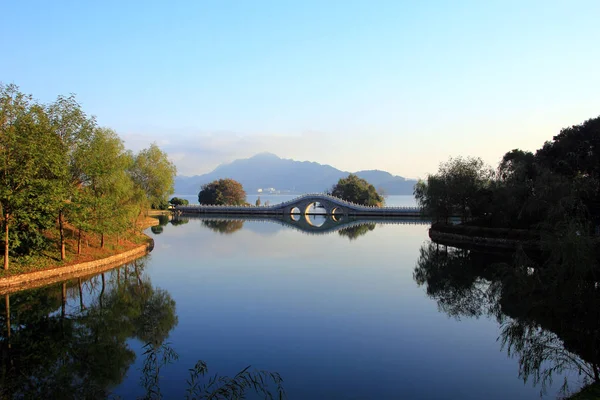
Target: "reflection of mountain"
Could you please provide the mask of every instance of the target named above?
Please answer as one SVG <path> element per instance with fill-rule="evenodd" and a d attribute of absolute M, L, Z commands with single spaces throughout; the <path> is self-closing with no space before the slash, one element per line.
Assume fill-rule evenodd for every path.
<path fill-rule="evenodd" d="M 175 303 L 168 292 L 154 287 L 143 273 L 143 260 L 138 260 L 130 264 L 86 280 L 79 280 L 5 296 L 2 300 L 2 310 L 8 311 L 0 316 L 1 344 L 0 375 L 0 398 L 107 398 L 112 388 L 121 383 L 136 357 L 126 340 L 135 338 L 152 346 L 160 346 L 178 322 L 175 310 Z"/>
<path fill-rule="evenodd" d="M 555 377 L 567 371 L 574 371 L 583 376 L 585 382 L 600 382 L 600 293 L 592 272 L 598 269 L 598 260 L 590 257 L 589 247 L 556 243 L 551 254 L 537 254 L 533 259 L 522 253 L 515 256 L 494 256 L 474 251 L 451 248 L 430 243 L 421 247 L 421 254 L 414 271 L 414 279 L 420 285 L 425 285 L 428 296 L 435 299 L 440 309 L 456 318 L 487 316 L 495 318 L 502 326 L 500 338 L 502 345 L 510 354 L 518 356 L 521 379 L 531 378 L 543 388 Z"/>
<path fill-rule="evenodd" d="M 329 188 L 341 178 L 347 176 L 348 172 L 342 171 L 328 165 L 324 165 L 313 162 L 303 162 L 280 158 L 273 154 L 263 153 L 247 159 L 241 159 L 219 166 L 213 171 L 204 175 L 189 177 L 176 177 L 175 192 L 182 195 L 197 195 L 201 185 L 222 178 L 231 178 L 240 182 L 248 193 L 256 193 L 257 189 L 272 188 L 282 191 L 291 191 L 299 193 L 321 192 Z M 360 177 L 366 179 L 377 188 L 382 188 L 386 193 L 391 195 L 400 194 L 412 195 L 415 181 L 392 175 L 386 171 L 371 170 L 355 172 Z"/>

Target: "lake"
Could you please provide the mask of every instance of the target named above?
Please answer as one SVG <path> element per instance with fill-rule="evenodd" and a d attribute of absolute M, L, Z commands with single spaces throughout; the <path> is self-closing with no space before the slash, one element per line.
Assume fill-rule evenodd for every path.
<path fill-rule="evenodd" d="M 145 395 L 144 385 L 159 387 L 165 399 L 183 399 L 190 370 L 201 359 L 208 365 L 208 374 L 233 375 L 248 366 L 280 374 L 288 399 L 539 399 L 541 386 L 530 378 L 525 384 L 519 374 L 520 352 L 509 356 L 503 344 L 506 325 L 518 319 L 519 311 L 511 309 L 512 317 L 499 310 L 500 300 L 495 298 L 483 271 L 473 253 L 443 251 L 428 241 L 428 223 L 417 220 L 368 222 L 321 234 L 309 234 L 277 222 L 194 217 L 177 219 L 147 232 L 155 241 L 155 248 L 149 256 L 101 275 L 10 295 L 11 337 L 6 337 L 7 314 L 2 315 L 2 369 L 5 389 L 11 393 L 68 393 L 133 398 Z M 558 372 L 544 398 L 555 398 L 564 375 L 576 390 L 582 379 L 573 373 Z M 460 275 L 445 276 L 456 269 L 438 269 L 440 253 L 446 266 L 461 260 Z M 152 345 L 158 352 L 144 354 Z"/>

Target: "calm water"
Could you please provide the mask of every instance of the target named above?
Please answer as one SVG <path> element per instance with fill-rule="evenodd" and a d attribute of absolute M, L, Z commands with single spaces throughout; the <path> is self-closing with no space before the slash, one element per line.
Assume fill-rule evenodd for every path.
<path fill-rule="evenodd" d="M 3 335 L 2 371 L 14 387 L 9 391 L 36 390 L 82 393 L 95 387 L 125 399 L 144 395 L 141 383 L 148 360 L 143 347 L 144 343 L 164 344 L 179 354 L 178 360 L 160 369 L 160 388 L 165 398 L 183 398 L 189 371 L 199 359 L 206 361 L 210 374 L 233 375 L 247 366 L 280 373 L 289 399 L 537 399 L 541 388 L 519 378 L 519 353 L 510 358 L 501 345 L 503 328 L 512 319 L 494 312 L 494 300 L 483 295 L 491 284 L 477 272 L 458 278 L 439 277 L 433 246 L 429 244 L 426 223 L 370 223 L 322 234 L 309 235 L 280 223 L 190 218 L 154 230 L 155 248 L 149 257 L 104 274 L 104 285 L 101 277 L 65 283 L 66 302 L 61 301 L 63 285 L 10 295 L 11 339 L 6 338 L 6 314 L 1 318 Z M 558 374 L 546 397 L 554 398 L 562 379 Z M 572 388 L 578 388 L 577 377 L 572 377 Z"/>

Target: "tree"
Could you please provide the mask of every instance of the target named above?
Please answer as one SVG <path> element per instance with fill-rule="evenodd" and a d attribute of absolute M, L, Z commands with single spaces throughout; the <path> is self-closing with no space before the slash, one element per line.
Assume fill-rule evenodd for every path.
<path fill-rule="evenodd" d="M 46 242 L 40 232 L 50 226 L 52 213 L 56 204 L 54 190 L 64 171 L 62 167 L 64 163 L 60 149 L 58 138 L 52 134 L 47 114 L 42 106 L 34 102 L 31 97 L 20 92 L 15 85 L 0 85 L 0 210 L 4 235 L 4 269 L 8 269 L 11 240 L 15 250 L 21 241 L 27 244 L 19 249 L 24 253 L 30 251 L 34 243 L 40 245 Z M 10 226 L 17 224 L 18 229 L 11 235 Z"/>
<path fill-rule="evenodd" d="M 84 209 L 83 214 L 79 214 L 78 223 L 101 235 L 101 242 L 103 247 L 105 233 L 117 233 L 123 231 L 129 218 L 125 204 L 131 201 L 131 196 L 133 192 L 133 183 L 127 171 L 133 161 L 130 154 L 125 149 L 122 141 L 114 131 L 104 128 L 95 128 L 91 141 L 85 146 L 80 146 L 77 151 L 75 157 L 81 170 L 82 184 L 77 198 Z"/>
<path fill-rule="evenodd" d="M 187 205 L 189 204 L 189 201 L 187 199 L 177 198 L 179 197 L 174 197 L 169 200 L 169 203 L 174 206 Z"/>
<path fill-rule="evenodd" d="M 331 188 L 331 195 L 354 203 L 369 206 L 375 206 L 379 207 L 383 205 L 384 201 L 383 197 L 379 194 L 373 185 L 353 174 L 349 174 L 347 178 L 342 178 Z"/>
<path fill-rule="evenodd" d="M 479 217 L 486 214 L 486 209 L 482 206 L 490 202 L 483 201 L 488 195 L 487 191 L 493 179 L 494 171 L 479 158 L 466 158 L 458 157 L 441 164 L 437 174 L 428 176 L 426 181 L 421 180 L 415 185 L 414 194 L 420 207 L 433 217 L 438 219 L 442 218 L 446 219 L 453 214 L 458 214 L 464 222 L 473 217 Z"/>
<path fill-rule="evenodd" d="M 260 197 L 258 197 L 255 203 L 256 206 L 260 206 L 261 205 L 261 201 Z"/>
<path fill-rule="evenodd" d="M 232 179 L 219 179 L 202 186 L 198 196 L 198 200 L 200 204 L 225 205 L 244 205 L 246 201 L 246 193 L 240 183 Z"/>
<path fill-rule="evenodd" d="M 46 108 L 52 131 L 60 140 L 64 161 L 63 166 L 66 170 L 61 179 L 53 187 L 54 201 L 58 203 L 57 216 L 60 239 L 59 246 L 62 260 L 66 258 L 64 228 L 65 218 L 72 218 L 75 211 L 81 211 L 73 200 L 81 185 L 83 177 L 80 165 L 74 156 L 79 148 L 88 144 L 96 125 L 95 118 L 87 116 L 73 95 L 68 96 L 59 96 L 55 102 L 50 104 Z"/>
<path fill-rule="evenodd" d="M 176 168 L 174 164 L 168 160 L 168 156 L 154 143 L 149 148 L 141 151 L 135 156 L 134 163 L 130 171 L 134 181 L 144 192 L 149 205 L 154 208 L 159 208 L 160 205 L 167 203 L 168 196 L 174 193 L 174 181 L 176 173 Z"/>

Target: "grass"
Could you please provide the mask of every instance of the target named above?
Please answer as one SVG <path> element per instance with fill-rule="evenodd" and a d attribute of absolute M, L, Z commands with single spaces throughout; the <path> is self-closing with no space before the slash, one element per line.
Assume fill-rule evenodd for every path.
<path fill-rule="evenodd" d="M 38 254 L 17 258 L 11 257 L 8 271 L 0 269 L 0 278 L 66 266 L 97 260 L 131 250 L 147 242 L 149 238 L 140 232 L 129 232 L 119 235 L 105 235 L 105 241 L 104 248 L 101 247 L 100 235 L 82 232 L 81 247 L 81 253 L 77 255 L 77 237 L 78 233 L 72 226 L 65 224 L 65 240 L 66 256 L 65 260 L 60 261 L 59 238 L 58 229 L 53 229 L 45 233 L 50 241 L 48 248 Z M 146 217 L 137 224 L 142 228 L 158 224 L 157 218 Z"/>

